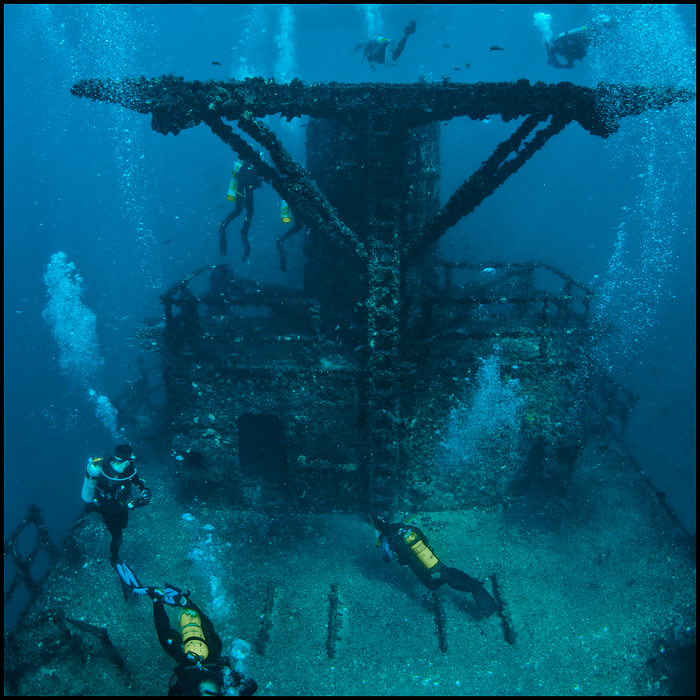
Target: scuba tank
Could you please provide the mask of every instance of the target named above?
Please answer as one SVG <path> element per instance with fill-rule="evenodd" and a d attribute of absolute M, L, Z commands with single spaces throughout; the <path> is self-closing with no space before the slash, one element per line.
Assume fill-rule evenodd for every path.
<path fill-rule="evenodd" d="M 589 28 L 585 25 L 581 27 L 580 27 L 560 33 L 557 38 L 560 39 L 568 35 L 572 35 L 580 33 L 585 31 Z"/>
<path fill-rule="evenodd" d="M 182 640 L 182 648 L 185 653 L 198 657 L 200 661 L 205 661 L 209 654 L 209 650 L 205 640 L 205 636 L 202 627 L 201 618 L 198 612 L 190 608 L 186 608 L 181 612 L 179 621 Z"/>
<path fill-rule="evenodd" d="M 413 530 L 409 530 L 404 536 L 404 541 L 410 548 L 427 570 L 431 569 L 439 563 L 439 561 L 422 539 L 419 539 L 418 534 Z"/>
<path fill-rule="evenodd" d="M 239 160 L 234 167 L 232 171 L 232 176 L 226 197 L 228 201 L 235 202 L 237 194 L 236 185 L 236 177 L 239 171 L 243 165 L 243 162 Z"/>
<path fill-rule="evenodd" d="M 93 503 L 95 499 L 96 485 L 92 478 L 91 471 L 96 471 L 99 473 L 102 458 L 89 458 L 81 494 L 82 500 L 87 503 Z"/>
<path fill-rule="evenodd" d="M 289 207 L 285 200 L 281 200 L 280 205 L 280 213 L 281 223 L 286 224 L 291 223 L 291 217 Z"/>
<path fill-rule="evenodd" d="M 386 67 L 390 67 L 394 65 L 393 55 L 394 51 L 394 40 L 389 40 L 383 39 L 382 43 L 388 41 L 388 44 L 385 50 L 384 59 L 384 64 Z"/>

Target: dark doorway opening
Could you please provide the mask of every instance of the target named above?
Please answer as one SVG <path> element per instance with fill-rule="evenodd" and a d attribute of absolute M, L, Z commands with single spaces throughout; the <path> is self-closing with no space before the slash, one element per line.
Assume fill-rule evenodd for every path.
<path fill-rule="evenodd" d="M 254 478 L 279 486 L 285 485 L 287 475 L 287 457 L 283 423 L 279 417 L 272 415 L 263 415 L 245 414 L 240 416 L 238 420 L 239 458 L 241 473 L 244 478 Z"/>

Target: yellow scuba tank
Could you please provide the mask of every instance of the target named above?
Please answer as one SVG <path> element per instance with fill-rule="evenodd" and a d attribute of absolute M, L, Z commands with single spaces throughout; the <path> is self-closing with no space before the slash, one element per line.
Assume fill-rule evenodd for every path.
<path fill-rule="evenodd" d="M 285 200 L 281 200 L 280 207 L 280 212 L 281 222 L 285 224 L 291 223 L 291 217 L 289 207 Z"/>
<path fill-rule="evenodd" d="M 422 539 L 419 539 L 417 533 L 413 530 L 411 530 L 404 535 L 404 541 L 416 555 L 428 571 L 440 562 L 439 561 L 423 541 Z"/>
<path fill-rule="evenodd" d="M 100 464 L 103 458 L 89 458 L 81 494 L 82 500 L 87 503 L 93 503 L 95 499 L 96 485 L 92 478 L 93 475 L 99 474 Z M 91 474 L 91 472 L 96 472 L 96 474 Z"/>
<path fill-rule="evenodd" d="M 183 644 L 182 647 L 185 654 L 191 654 L 197 656 L 202 662 L 209 656 L 209 650 L 205 640 L 205 636 L 202 627 L 201 618 L 198 612 L 189 608 L 185 608 L 180 614 L 180 630 Z"/>
<path fill-rule="evenodd" d="M 238 171 L 242 168 L 243 162 L 239 160 L 234 167 L 232 171 L 232 177 L 229 186 L 228 191 L 226 196 L 228 201 L 234 202 L 238 193 L 236 189 L 236 178 Z"/>

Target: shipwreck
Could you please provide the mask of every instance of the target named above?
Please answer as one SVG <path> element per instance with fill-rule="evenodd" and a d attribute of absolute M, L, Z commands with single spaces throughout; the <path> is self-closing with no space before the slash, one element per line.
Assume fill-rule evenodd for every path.
<path fill-rule="evenodd" d="M 152 117 L 152 129 L 166 135 L 204 123 L 241 158 L 256 162 L 256 171 L 289 203 L 297 221 L 307 225 L 303 294 L 236 279 L 225 264 L 195 271 L 163 293 L 164 319 L 141 326 L 140 335 L 148 347 L 159 347 L 167 404 L 155 419 L 147 382 L 140 382 L 122 411 L 144 427 L 169 431 L 184 480 L 220 488 L 241 505 L 262 507 L 285 504 L 297 510 L 329 511 L 439 509 L 449 491 L 448 505 L 500 500 L 506 492 L 538 482 L 538 489 L 565 489 L 582 446 L 581 412 L 591 379 L 587 374 L 591 291 L 565 272 L 544 264 L 485 260 L 477 264 L 446 264 L 436 258 L 433 246 L 452 225 L 472 211 L 573 120 L 594 136 L 605 138 L 619 129 L 619 119 L 693 98 L 691 91 L 604 84 L 592 90 L 569 83 L 384 84 L 280 84 L 266 79 L 190 82 L 172 75 L 153 79 L 83 80 L 71 88 L 75 96 L 115 103 Z M 461 467 L 483 475 L 478 479 L 454 479 L 446 490 L 444 429 L 468 403 L 477 386 L 478 360 L 497 352 L 504 381 L 517 381 L 525 399 L 516 455 L 512 437 L 497 431 L 481 464 Z M 496 145 L 491 156 L 440 207 L 439 123 L 457 117 L 481 119 L 499 114 L 505 122 L 521 119 L 510 137 Z M 309 115 L 306 168 L 294 161 L 261 117 Z M 267 151 L 271 164 L 258 161 L 255 148 Z M 623 414 L 629 410 L 633 396 L 615 405 Z M 232 123 L 256 145 L 233 131 Z"/>
<path fill-rule="evenodd" d="M 119 404 L 119 416 L 148 457 L 154 504 L 135 513 L 122 552 L 148 584 L 172 580 L 192 588 L 225 637 L 251 640 L 254 676 L 275 694 L 436 692 L 521 693 L 673 694 L 688 649 L 694 647 L 694 575 L 683 534 L 630 459 L 616 433 L 636 401 L 633 394 L 595 370 L 591 357 L 593 292 L 566 272 L 540 262 L 440 261 L 434 244 L 573 121 L 598 138 L 615 133 L 622 118 L 695 98 L 689 90 L 622 85 L 466 84 L 279 84 L 262 78 L 201 82 L 172 76 L 82 81 L 71 88 L 75 96 L 115 103 L 152 117 L 153 130 L 166 135 L 204 124 L 263 177 L 290 206 L 297 222 L 307 227 L 302 291 L 240 279 L 225 263 L 194 270 L 162 292 L 163 316 L 140 323 L 141 371 Z M 5 602 L 23 582 L 33 601 L 18 628 L 5 636 L 5 692 L 9 695 L 161 694 L 172 671 L 170 658 L 158 652 L 150 607 L 121 600 L 98 518 L 54 547 L 34 506 L 4 546 L 19 569 Z M 500 608 L 490 621 L 471 614 L 459 592 L 418 590 L 419 582 L 383 570 L 366 513 L 420 513 L 438 552 L 487 582 Z M 458 117 L 483 119 L 492 114 L 518 123 L 511 135 L 440 205 L 440 123 Z M 262 118 L 308 116 L 306 167 L 294 161 Z M 41 550 L 51 565 L 43 589 L 29 569 Z M 37 530 L 37 545 L 23 557 L 17 541 L 31 526 Z M 255 159 L 261 147 L 269 155 L 266 164 Z"/>

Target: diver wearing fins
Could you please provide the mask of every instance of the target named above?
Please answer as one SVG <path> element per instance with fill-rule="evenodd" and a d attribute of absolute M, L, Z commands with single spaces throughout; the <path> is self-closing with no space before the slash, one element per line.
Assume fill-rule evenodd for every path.
<path fill-rule="evenodd" d="M 243 226 L 240 233 L 244 248 L 242 262 L 249 257 L 251 247 L 248 238 L 248 233 L 254 213 L 254 200 L 253 191 L 262 186 L 262 180 L 256 172 L 252 163 L 245 160 L 239 160 L 234 166 L 227 196 L 228 201 L 235 202 L 235 209 L 219 224 L 219 249 L 221 255 L 226 255 L 227 249 L 227 235 L 226 230 L 229 224 L 240 215 L 245 207 L 245 214 Z M 262 159 L 262 154 L 258 154 Z"/>
<path fill-rule="evenodd" d="M 136 576 L 127 565 L 120 562 L 116 568 L 126 595 L 147 595 L 153 602 L 154 623 L 161 648 L 178 663 L 170 680 L 168 696 L 217 696 L 228 695 L 251 696 L 256 692 L 258 685 L 251 677 L 231 668 L 229 658 L 222 655 L 223 645 L 210 620 L 190 598 L 188 593 L 166 583 L 163 589 L 142 586 Z M 179 631 L 173 629 L 165 609 L 165 604 L 182 609 L 179 615 Z"/>
<path fill-rule="evenodd" d="M 189 696 L 224 695 L 224 688 L 228 685 L 226 694 L 234 694 L 229 691 L 234 689 L 239 696 L 251 696 L 257 691 L 257 684 L 253 679 L 231 668 L 229 658 L 221 655 L 222 642 L 209 619 L 187 595 L 166 584 L 165 590 L 149 589 L 149 595 L 153 602 L 154 621 L 159 641 L 162 647 L 177 663 L 170 681 L 168 696 Z M 179 631 L 172 629 L 163 603 L 183 608 L 179 615 Z"/>
<path fill-rule="evenodd" d="M 412 21 L 404 28 L 404 35 L 396 47 L 396 49 L 393 49 L 393 41 L 383 37 L 379 36 L 372 38 L 365 43 L 358 43 L 353 51 L 357 52 L 362 47 L 364 54 L 361 63 L 366 59 L 372 70 L 376 71 L 375 64 L 382 64 L 388 67 L 393 66 L 403 52 L 408 37 L 416 31 L 416 22 Z"/>
<path fill-rule="evenodd" d="M 606 32 L 618 24 L 606 15 L 601 15 L 591 20 L 585 25 L 559 34 L 555 40 L 545 42 L 548 59 L 547 63 L 555 69 L 573 69 L 575 60 L 583 61 L 590 46 Z M 560 58 L 567 62 L 561 63 Z"/>
<path fill-rule="evenodd" d="M 72 533 L 82 525 L 90 512 L 96 511 L 100 513 L 111 536 L 110 551 L 110 562 L 115 569 L 119 559 L 119 552 L 123 537 L 123 531 L 127 527 L 129 511 L 135 508 L 149 504 L 152 498 L 150 491 L 134 466 L 135 457 L 132 452 L 131 446 L 126 443 L 116 446 L 114 458 L 108 455 L 102 458 L 89 458 L 81 495 L 86 504 L 82 515 L 76 520 L 71 529 Z M 140 497 L 134 499 L 131 495 L 132 484 L 140 491 Z"/>
<path fill-rule="evenodd" d="M 428 539 L 420 529 L 404 522 L 390 523 L 380 516 L 373 516 L 372 521 L 379 534 L 379 544 L 384 562 L 390 562 L 394 553 L 399 564 L 408 566 L 427 588 L 435 590 L 444 583 L 456 590 L 471 593 L 481 615 L 488 617 L 499 610 L 498 604 L 478 580 L 455 568 L 446 566 L 435 555 L 429 547 Z"/>
<path fill-rule="evenodd" d="M 306 227 L 308 232 L 308 226 L 298 212 L 293 212 L 287 203 L 283 200 L 280 205 L 281 213 L 281 220 L 283 224 L 292 223 L 292 214 L 294 219 L 294 226 L 276 239 L 276 245 L 280 254 L 280 267 L 283 272 L 287 272 L 286 256 L 283 245 L 285 241 Z"/>

